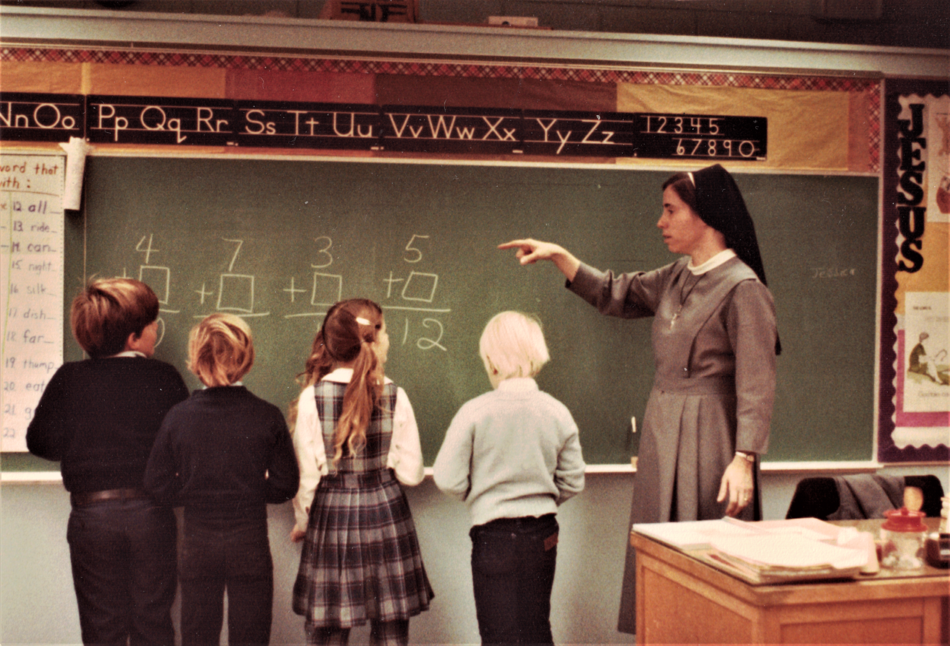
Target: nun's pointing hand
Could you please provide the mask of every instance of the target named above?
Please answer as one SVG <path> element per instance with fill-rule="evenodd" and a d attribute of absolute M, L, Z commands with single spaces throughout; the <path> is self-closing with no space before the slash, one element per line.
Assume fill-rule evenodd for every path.
<path fill-rule="evenodd" d="M 551 260 L 568 279 L 573 281 L 581 262 L 569 252 L 559 245 L 552 243 L 540 241 L 528 238 L 509 241 L 498 246 L 498 249 L 517 249 L 516 256 L 519 260 L 521 265 L 533 264 L 539 260 Z"/>

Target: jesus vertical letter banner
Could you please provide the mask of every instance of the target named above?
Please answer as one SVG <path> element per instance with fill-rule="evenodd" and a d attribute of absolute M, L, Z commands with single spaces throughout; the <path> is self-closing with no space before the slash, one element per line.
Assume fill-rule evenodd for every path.
<path fill-rule="evenodd" d="M 946 461 L 950 455 L 950 279 L 947 254 L 950 243 L 950 85 L 947 81 L 885 80 L 885 111 L 883 160 L 881 337 L 878 460 L 884 463 Z"/>

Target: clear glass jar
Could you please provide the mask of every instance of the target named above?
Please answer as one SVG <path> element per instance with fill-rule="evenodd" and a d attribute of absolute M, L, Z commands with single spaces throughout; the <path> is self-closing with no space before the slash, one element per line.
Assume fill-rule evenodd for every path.
<path fill-rule="evenodd" d="M 884 512 L 887 519 L 881 528 L 882 550 L 882 556 L 881 567 L 893 569 L 916 569 L 923 567 L 922 552 L 926 538 L 927 528 L 923 521 L 925 514 L 919 511 L 909 511 L 905 506 L 898 510 L 891 510 Z"/>

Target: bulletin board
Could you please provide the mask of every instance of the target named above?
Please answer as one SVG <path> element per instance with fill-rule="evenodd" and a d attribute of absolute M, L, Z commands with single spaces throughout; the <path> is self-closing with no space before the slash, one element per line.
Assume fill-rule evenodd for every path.
<path fill-rule="evenodd" d="M 884 463 L 950 461 L 950 269 L 950 83 L 909 79 L 886 81 L 882 239 L 881 336 L 878 459 Z"/>

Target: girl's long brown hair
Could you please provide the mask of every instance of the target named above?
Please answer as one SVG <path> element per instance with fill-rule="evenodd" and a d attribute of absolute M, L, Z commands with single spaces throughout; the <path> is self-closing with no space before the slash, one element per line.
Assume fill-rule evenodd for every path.
<path fill-rule="evenodd" d="M 383 386 L 383 367 L 373 347 L 383 323 L 382 307 L 367 299 L 352 299 L 338 302 L 328 311 L 320 330 L 315 337 L 304 371 L 296 379 L 302 388 L 314 385 L 340 365 L 352 363 L 353 377 L 345 390 L 342 413 L 334 432 L 332 464 L 337 465 L 343 456 L 343 447 L 347 446 L 347 455 L 354 456 L 365 446 L 367 429 Z M 294 401 L 289 415 L 291 428 L 295 425 L 298 405 Z"/>

